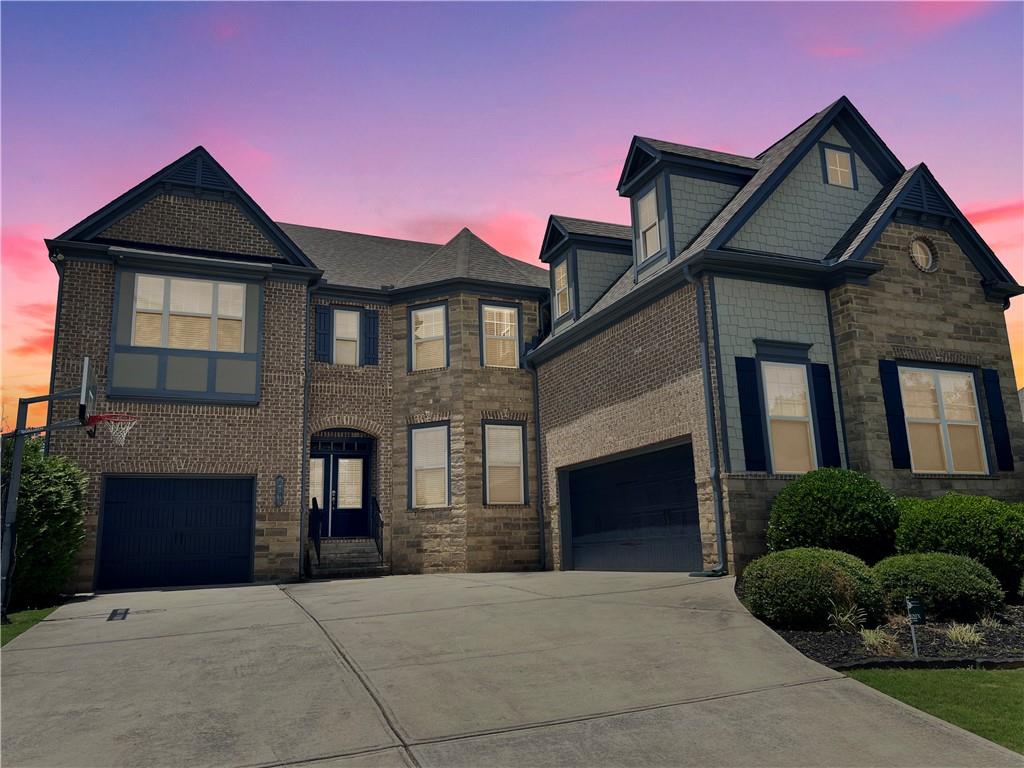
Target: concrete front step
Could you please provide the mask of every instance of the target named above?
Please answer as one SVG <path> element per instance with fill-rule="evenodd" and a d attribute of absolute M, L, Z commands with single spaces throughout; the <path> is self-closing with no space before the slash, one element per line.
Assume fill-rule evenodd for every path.
<path fill-rule="evenodd" d="M 390 566 L 381 564 L 377 561 L 371 565 L 358 565 L 348 564 L 328 565 L 324 562 L 319 566 L 312 563 L 310 577 L 314 579 L 329 578 L 366 578 L 390 575 Z"/>

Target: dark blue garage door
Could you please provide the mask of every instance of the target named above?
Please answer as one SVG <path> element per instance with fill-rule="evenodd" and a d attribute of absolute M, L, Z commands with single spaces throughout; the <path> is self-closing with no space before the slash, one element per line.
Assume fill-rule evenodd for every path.
<path fill-rule="evenodd" d="M 251 478 L 125 477 L 107 477 L 104 484 L 104 503 L 100 526 L 99 562 L 97 580 L 97 589 L 115 589 L 246 582 L 251 580 L 254 518 L 254 482 Z"/>
<path fill-rule="evenodd" d="M 580 570 L 651 571 L 693 571 L 702 569 L 702 564 L 692 448 L 689 444 L 571 471 L 568 476 L 570 525 L 571 567 Z"/>

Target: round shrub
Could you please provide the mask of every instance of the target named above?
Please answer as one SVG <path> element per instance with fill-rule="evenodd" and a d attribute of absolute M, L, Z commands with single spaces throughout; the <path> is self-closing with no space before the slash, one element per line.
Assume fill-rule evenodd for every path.
<path fill-rule="evenodd" d="M 999 610 L 1003 604 L 1003 593 L 998 581 L 985 566 L 968 557 L 943 553 L 917 553 L 890 557 L 878 563 L 873 570 L 881 588 L 886 607 L 891 613 L 906 613 L 905 601 L 908 596 L 920 599 L 928 617 L 935 620 L 949 619 L 973 622 L 985 613 Z"/>
<path fill-rule="evenodd" d="M 41 439 L 30 439 L 25 442 L 16 523 L 16 549 L 10 599 L 11 609 L 43 607 L 51 604 L 70 582 L 77 550 L 85 538 L 83 511 L 84 474 L 74 463 L 64 457 L 44 454 Z M 3 491 L 2 496 L 5 510 L 11 467 L 11 442 L 4 439 L 2 469 Z"/>
<path fill-rule="evenodd" d="M 878 621 L 883 615 L 882 596 L 871 570 L 862 560 L 843 552 L 817 548 L 797 548 L 767 554 L 749 565 L 743 573 L 744 596 L 753 614 L 772 626 L 795 629 L 827 629 L 829 613 L 854 606 L 864 611 L 866 621 Z"/>
<path fill-rule="evenodd" d="M 1011 595 L 1019 594 L 1024 576 L 1024 505 L 1007 503 L 987 497 L 949 493 L 939 498 L 927 500 L 907 498 L 899 498 L 900 521 L 896 533 L 896 551 L 900 554 L 923 552 L 940 552 L 968 556 L 983 564 L 996 576 L 1005 592 Z"/>
<path fill-rule="evenodd" d="M 898 523 L 898 512 L 893 496 L 876 481 L 861 473 L 842 469 L 824 468 L 809 472 L 785 486 L 772 504 L 767 535 L 768 549 L 777 551 L 798 547 L 817 547 L 842 550 L 872 563 L 894 553 L 895 530 Z"/>

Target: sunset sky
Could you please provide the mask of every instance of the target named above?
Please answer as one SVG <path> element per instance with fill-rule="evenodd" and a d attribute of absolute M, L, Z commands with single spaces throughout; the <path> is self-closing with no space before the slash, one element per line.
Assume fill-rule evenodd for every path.
<path fill-rule="evenodd" d="M 55 236 L 197 144 L 203 144 L 276 220 L 408 238 L 445 241 L 465 225 L 508 255 L 535 262 L 549 212 L 627 223 L 628 205 L 613 189 L 633 134 L 754 155 L 842 94 L 848 95 L 907 167 L 923 160 L 1019 281 L 1024 281 L 1024 4 L 477 4 L 4 3 L 2 13 L 2 177 L 2 403 L 7 423 L 13 421 L 16 399 L 47 390 L 57 280 L 41 240 Z M 1024 385 L 1024 299 L 1015 299 L 1008 318 L 1019 385 Z"/>

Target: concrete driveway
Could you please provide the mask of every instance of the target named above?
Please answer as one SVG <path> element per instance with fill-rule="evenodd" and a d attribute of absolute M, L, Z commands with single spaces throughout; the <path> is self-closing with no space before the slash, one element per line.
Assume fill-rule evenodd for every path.
<path fill-rule="evenodd" d="M 362 768 L 370 766 L 811 766 L 993 766 L 1024 765 L 1018 755 L 918 712 L 806 659 L 751 617 L 734 598 L 732 579 L 693 579 L 678 574 L 572 573 L 433 575 L 303 584 L 109 594 L 63 607 L 42 624 L 10 643 L 2 653 L 3 766 L 278 766 L 302 763 L 310 768 Z M 130 608 L 125 620 L 106 620 L 118 608 Z"/>

